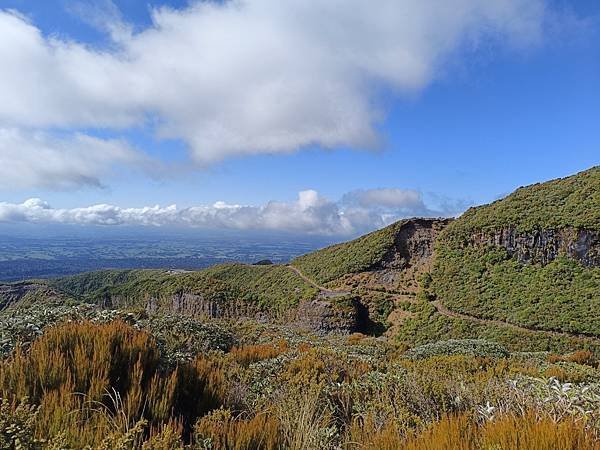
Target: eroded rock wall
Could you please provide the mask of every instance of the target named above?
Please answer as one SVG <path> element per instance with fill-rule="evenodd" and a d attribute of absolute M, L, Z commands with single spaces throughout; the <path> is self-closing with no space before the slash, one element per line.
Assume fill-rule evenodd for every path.
<path fill-rule="evenodd" d="M 553 230 L 536 231 L 527 233 L 519 232 L 515 228 L 509 227 L 493 233 L 482 233 L 472 236 L 473 243 L 480 245 L 496 245 L 504 248 L 521 263 L 535 263 L 546 264 L 554 260 L 560 255 L 576 260 L 586 267 L 600 267 L 600 232 L 596 231 L 568 228 Z"/>

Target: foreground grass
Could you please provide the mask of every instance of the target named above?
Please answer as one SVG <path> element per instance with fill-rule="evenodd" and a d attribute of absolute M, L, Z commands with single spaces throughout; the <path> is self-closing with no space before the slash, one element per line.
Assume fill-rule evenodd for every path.
<path fill-rule="evenodd" d="M 598 449 L 596 436 L 600 429 L 600 390 L 596 384 L 564 385 L 555 378 L 544 377 L 548 368 L 569 364 L 588 368 L 589 380 L 600 380 L 596 360 L 590 352 L 573 357 L 554 355 L 543 360 L 516 357 L 497 346 L 474 342 L 450 343 L 406 354 L 377 340 L 358 335 L 327 340 L 249 323 L 235 327 L 237 344 L 218 350 L 202 350 L 180 359 L 167 357 L 172 347 L 164 344 L 164 326 L 141 330 L 149 324 L 126 315 L 131 324 L 115 319 L 102 323 L 78 321 L 51 326 L 25 348 L 19 346 L 0 362 L 0 448 L 201 449 L 423 449 L 428 448 L 501 449 Z M 479 348 L 473 355 L 461 354 L 463 348 Z M 563 372 L 565 379 L 578 372 L 570 369 Z"/>

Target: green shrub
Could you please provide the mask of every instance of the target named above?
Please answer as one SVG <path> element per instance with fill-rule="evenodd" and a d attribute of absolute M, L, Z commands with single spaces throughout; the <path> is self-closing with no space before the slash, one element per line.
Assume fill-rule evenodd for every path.
<path fill-rule="evenodd" d="M 424 359 L 436 356 L 440 356 L 463 355 L 481 357 L 504 358 L 509 357 L 509 352 L 502 346 L 498 344 L 484 340 L 478 339 L 464 339 L 462 340 L 454 340 L 440 341 L 416 347 L 407 351 L 404 356 L 413 359 Z"/>
<path fill-rule="evenodd" d="M 496 319 L 535 329 L 562 331 L 600 336 L 600 323 L 597 319 L 600 308 L 600 267 L 587 267 L 563 254 L 546 264 L 533 263 L 523 264 L 501 246 L 476 244 L 473 235 L 496 233 L 510 228 L 522 233 L 569 228 L 575 229 L 600 230 L 600 167 L 595 167 L 570 177 L 522 188 L 505 198 L 489 205 L 471 209 L 449 225 L 440 235 L 436 245 L 436 256 L 432 273 L 434 294 L 449 308 L 468 315 L 486 319 Z"/>

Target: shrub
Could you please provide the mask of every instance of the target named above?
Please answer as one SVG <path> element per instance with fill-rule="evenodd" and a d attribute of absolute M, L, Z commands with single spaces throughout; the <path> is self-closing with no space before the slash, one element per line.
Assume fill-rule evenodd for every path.
<path fill-rule="evenodd" d="M 278 420 L 268 414 L 259 414 L 249 419 L 235 418 L 229 409 L 218 409 L 199 419 L 194 428 L 194 441 L 198 449 L 241 450 L 252 450 L 256 449 L 273 450 L 283 448 L 283 441 L 280 433 Z"/>
<path fill-rule="evenodd" d="M 230 355 L 240 364 L 243 366 L 247 366 L 252 363 L 267 359 L 273 358 L 283 353 L 287 350 L 287 341 L 280 341 L 276 346 L 267 344 L 257 345 L 248 345 L 240 347 L 235 347 L 230 351 Z"/>
<path fill-rule="evenodd" d="M 150 431 L 174 420 L 181 420 L 184 431 L 189 430 L 197 417 L 222 404 L 225 394 L 225 376 L 218 362 L 202 357 L 169 371 L 161 370 L 159 351 L 153 338 L 147 333 L 133 328 L 122 322 L 116 321 L 108 324 L 72 323 L 52 327 L 32 344 L 28 352 L 17 350 L 14 355 L 0 363 L 0 391 L 3 397 L 13 402 L 20 398 L 27 397 L 41 408 L 33 421 L 35 432 L 31 435 L 47 438 L 63 433 L 71 446 L 80 447 L 108 442 L 104 437 L 113 436 L 108 447 L 112 447 L 125 435 L 134 440 L 146 429 L 142 422 L 147 423 Z"/>
<path fill-rule="evenodd" d="M 509 356 L 509 352 L 503 347 L 495 343 L 483 340 L 464 339 L 462 340 L 456 340 L 440 341 L 433 343 L 427 344 L 408 350 L 403 356 L 413 359 L 423 359 L 436 356 L 465 355 L 482 357 L 505 358 Z"/>
<path fill-rule="evenodd" d="M 39 409 L 38 407 L 28 404 L 27 399 L 22 399 L 15 408 L 9 402 L 7 398 L 2 398 L 0 405 L 0 448 L 5 449 L 30 449 L 41 448 L 41 441 L 34 439 L 34 428 Z"/>

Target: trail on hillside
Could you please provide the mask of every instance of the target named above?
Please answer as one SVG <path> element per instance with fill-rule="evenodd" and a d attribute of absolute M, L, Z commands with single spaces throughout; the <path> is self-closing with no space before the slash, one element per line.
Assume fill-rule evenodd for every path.
<path fill-rule="evenodd" d="M 570 338 L 585 339 L 600 342 L 600 338 L 592 335 L 562 331 L 537 329 L 525 327 L 508 322 L 495 319 L 486 319 L 453 311 L 444 306 L 439 300 L 432 302 L 438 313 L 453 318 L 458 318 L 472 321 L 484 324 L 490 324 L 505 327 L 524 332 L 531 332 L 548 334 Z"/>
<path fill-rule="evenodd" d="M 337 297 L 348 295 L 352 293 L 351 291 L 335 290 L 329 289 L 323 286 L 321 286 L 301 272 L 299 269 L 291 265 L 285 266 L 292 271 L 306 282 L 315 288 L 319 290 L 320 296 L 328 298 Z"/>
<path fill-rule="evenodd" d="M 483 324 L 492 325 L 509 328 L 523 332 L 527 332 L 540 333 L 571 338 L 591 340 L 600 343 L 600 338 L 592 335 L 562 331 L 548 330 L 529 328 L 500 320 L 492 319 L 487 319 L 469 315 L 453 311 L 444 306 L 438 299 L 431 303 L 436 309 L 439 314 L 452 318 L 458 318 Z M 298 268 L 288 264 L 287 267 L 308 283 L 320 291 L 324 297 L 333 297 L 351 294 L 351 291 L 332 290 L 321 286 L 301 272 Z"/>

